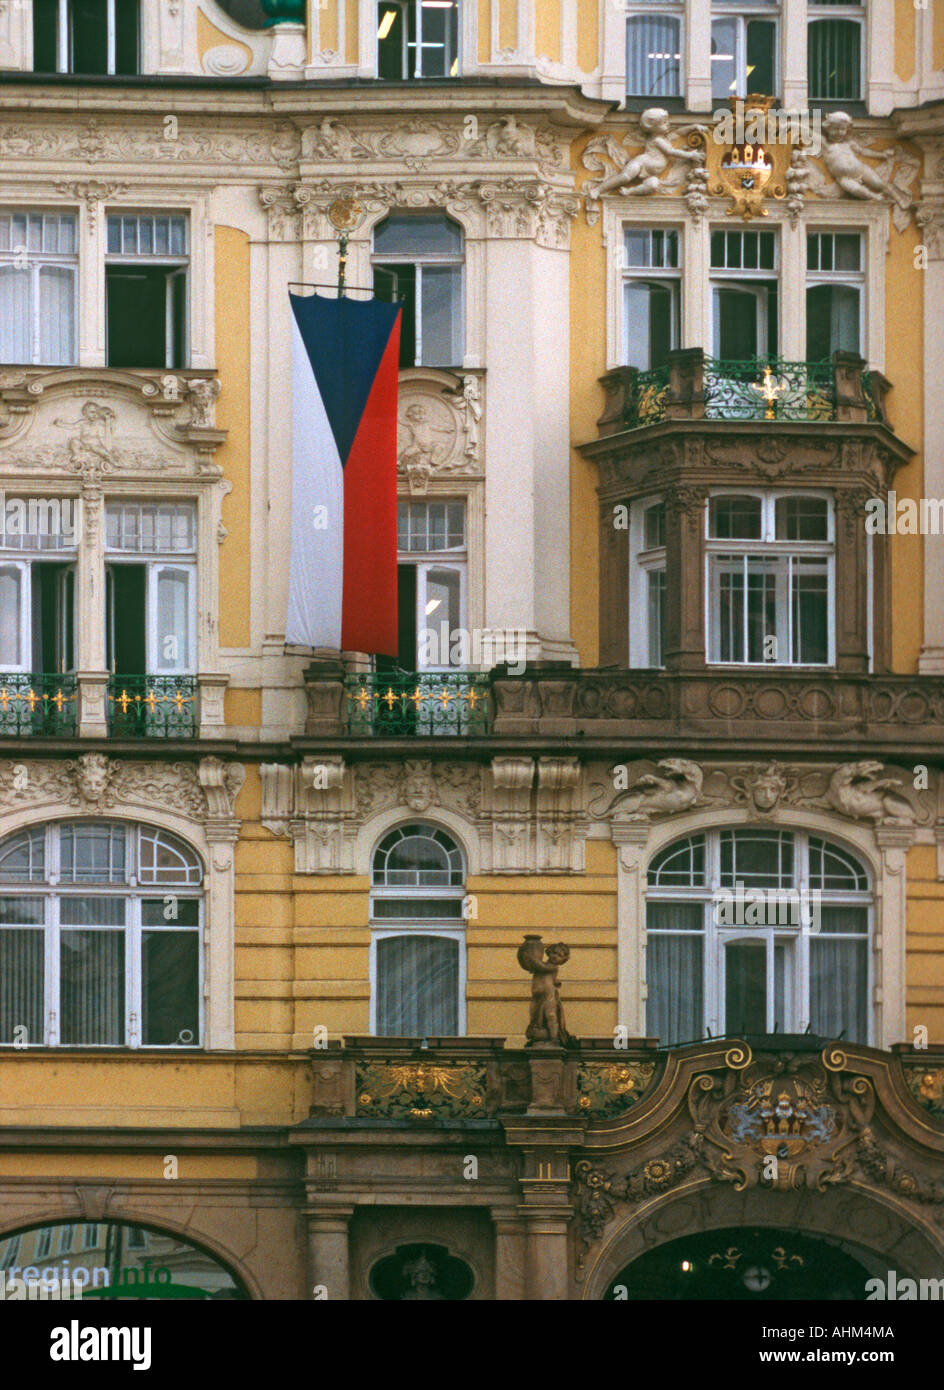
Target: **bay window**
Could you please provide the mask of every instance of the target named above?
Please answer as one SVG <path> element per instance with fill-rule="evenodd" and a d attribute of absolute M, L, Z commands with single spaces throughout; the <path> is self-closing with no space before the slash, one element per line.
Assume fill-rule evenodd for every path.
<path fill-rule="evenodd" d="M 707 509 L 708 660 L 713 663 L 795 665 L 831 665 L 834 660 L 834 541 L 833 508 L 828 498 L 820 496 L 731 493 L 712 496 Z"/>
<path fill-rule="evenodd" d="M 648 872 L 646 922 L 647 1034 L 659 1037 L 663 1045 L 680 1044 L 707 1036 L 811 1032 L 815 1035 L 868 1043 L 869 927 L 872 898 L 868 874 L 857 858 L 841 846 L 814 834 L 771 829 L 715 829 L 675 841 L 655 855 Z"/>
<path fill-rule="evenodd" d="M 78 821 L 28 827 L 0 841 L 0 1043 L 54 1046 L 191 1046 L 200 1044 L 202 866 L 194 851 L 174 834 L 154 827 L 103 821 Z"/>
<path fill-rule="evenodd" d="M 11 211 L 0 214 L 0 362 L 19 365 L 72 366 L 76 360 L 77 278 L 77 222 L 75 214 L 34 211 Z"/>

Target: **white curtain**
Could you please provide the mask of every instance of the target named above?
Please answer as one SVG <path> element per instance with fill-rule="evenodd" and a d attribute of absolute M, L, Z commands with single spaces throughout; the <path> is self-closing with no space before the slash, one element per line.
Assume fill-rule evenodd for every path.
<path fill-rule="evenodd" d="M 125 900 L 120 898 L 96 897 L 79 898 L 63 897 L 60 902 L 60 1042 L 65 1045 L 95 1044 L 118 1045 L 125 1043 L 125 932 L 107 927 L 118 927 L 125 922 Z"/>
<path fill-rule="evenodd" d="M 15 668 L 23 664 L 20 639 L 21 633 L 22 573 L 19 568 L 10 566 L 0 568 L 0 665 L 4 668 Z"/>
<path fill-rule="evenodd" d="M 186 672 L 190 665 L 189 640 L 189 572 L 178 569 L 160 569 L 157 576 L 157 671 Z"/>
<path fill-rule="evenodd" d="M 867 921 L 866 909 L 853 907 L 824 907 L 822 911 L 821 932 L 810 939 L 810 1019 L 812 1031 L 820 1036 L 835 1038 L 842 1032 L 846 1041 L 866 1043 L 868 1039 L 867 1006 L 867 939 L 863 934 Z M 844 933 L 836 936 L 824 935 L 831 932 Z"/>
<path fill-rule="evenodd" d="M 647 910 L 646 972 L 648 992 L 646 1022 L 647 1036 L 658 1036 L 662 1045 L 681 1043 L 702 1037 L 704 1029 L 703 975 L 703 937 L 704 909 L 701 904 L 680 903 L 649 903 Z"/>
<path fill-rule="evenodd" d="M 0 362 L 11 364 L 29 364 L 32 360 L 30 298 L 30 271 L 3 264 L 0 268 Z"/>
<path fill-rule="evenodd" d="M 627 93 L 632 96 L 679 95 L 680 51 L 680 20 L 675 17 L 646 15 L 629 18 L 627 30 Z"/>
<path fill-rule="evenodd" d="M 39 267 L 39 296 L 41 359 L 44 364 L 69 365 L 75 362 L 75 273 L 72 268 L 52 265 Z"/>
<path fill-rule="evenodd" d="M 455 1036 L 458 1032 L 459 941 L 447 938 L 403 935 L 379 940 L 377 944 L 377 1031 L 379 1036 Z"/>
<path fill-rule="evenodd" d="M 44 928 L 23 928 L 3 927 L 0 931 L 0 1041 L 7 1046 L 23 1036 L 14 1034 L 14 1029 L 25 1026 L 27 1030 L 26 1039 L 29 1045 L 43 1044 L 44 1039 L 43 1016 Z M 15 911 L 17 900 L 4 899 L 0 914 L 4 920 L 23 918 L 24 913 Z"/>

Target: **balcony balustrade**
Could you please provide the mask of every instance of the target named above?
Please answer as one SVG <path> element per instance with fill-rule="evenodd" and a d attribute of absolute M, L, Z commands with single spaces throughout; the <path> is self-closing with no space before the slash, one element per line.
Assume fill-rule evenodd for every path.
<path fill-rule="evenodd" d="M 1 673 L 0 678 L 0 735 L 19 737 L 33 735 L 75 737 L 77 723 L 77 682 L 75 674 L 37 673 Z"/>
<path fill-rule="evenodd" d="M 109 679 L 107 695 L 109 732 L 112 736 L 138 738 L 196 738 L 198 726 L 197 676 L 189 675 L 146 675 L 115 675 Z"/>
<path fill-rule="evenodd" d="M 345 710 L 344 731 L 353 735 L 373 735 L 381 737 L 484 735 L 489 725 L 488 676 L 466 672 L 402 672 L 348 675 L 344 679 Z"/>

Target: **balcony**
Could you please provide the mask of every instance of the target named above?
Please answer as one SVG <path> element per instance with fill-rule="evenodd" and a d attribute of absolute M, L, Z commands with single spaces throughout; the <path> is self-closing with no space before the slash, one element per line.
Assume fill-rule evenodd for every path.
<path fill-rule="evenodd" d="M 866 372 L 864 362 L 853 354 L 837 353 L 827 362 L 793 362 L 771 358 L 730 361 L 706 357 L 700 348 L 670 353 L 666 366 L 648 371 L 620 366 L 601 379 L 607 395 L 607 407 L 598 424 L 601 436 L 673 420 L 815 422 L 887 422 L 884 399 L 891 385 L 880 374 Z"/>
<path fill-rule="evenodd" d="M 0 735 L 18 737 L 33 735 L 75 737 L 77 722 L 77 680 L 74 674 L 36 673 L 0 674 Z"/>
<path fill-rule="evenodd" d="M 484 673 L 454 672 L 423 672 L 371 673 L 344 676 L 344 733 L 357 736 L 398 737 L 473 736 L 487 734 L 489 723 L 488 677 Z"/>
<path fill-rule="evenodd" d="M 116 675 L 109 678 L 107 693 L 108 729 L 111 736 L 131 738 L 195 738 L 198 731 L 197 677 L 190 675 L 159 676 L 155 675 Z"/>

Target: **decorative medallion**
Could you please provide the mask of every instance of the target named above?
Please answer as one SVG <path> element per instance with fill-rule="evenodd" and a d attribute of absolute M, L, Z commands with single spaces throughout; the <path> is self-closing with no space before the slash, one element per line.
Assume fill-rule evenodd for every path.
<path fill-rule="evenodd" d="M 789 131 L 785 140 L 767 138 L 781 133 L 780 127 L 766 119 L 774 98 L 751 93 L 743 99 L 733 97 L 728 100 L 734 115 L 733 141 L 725 144 L 710 138 L 706 143 L 708 171 L 708 194 L 715 196 L 731 196 L 732 202 L 726 214 L 748 220 L 769 214 L 764 201 L 769 197 L 785 199 L 788 191 L 787 172 L 791 165 L 792 143 Z"/>

